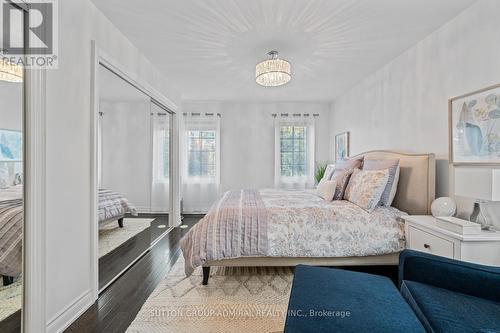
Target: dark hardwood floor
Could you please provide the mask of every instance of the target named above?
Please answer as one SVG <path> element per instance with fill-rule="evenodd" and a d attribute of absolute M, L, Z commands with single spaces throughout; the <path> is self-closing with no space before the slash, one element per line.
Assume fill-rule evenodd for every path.
<path fill-rule="evenodd" d="M 179 241 L 183 236 L 202 216 L 194 215 L 184 216 L 183 224 L 189 227 L 184 229 L 178 227 L 173 229 L 148 252 L 111 285 L 101 293 L 97 302 L 64 332 L 104 332 L 108 333 L 119 332 L 125 332 L 128 327 L 135 317 L 146 300 L 172 267 L 181 253 L 180 252 Z"/>
<path fill-rule="evenodd" d="M 5 333 L 17 333 L 21 331 L 21 310 L 20 310 L 0 322 L 0 332 Z"/>
<path fill-rule="evenodd" d="M 101 289 L 111 281 L 131 263 L 135 260 L 145 251 L 150 247 L 152 243 L 162 236 L 167 230 L 166 228 L 168 224 L 168 214 L 156 215 L 158 214 L 141 214 L 136 217 L 127 215 L 124 224 L 130 223 L 128 219 L 139 218 L 152 218 L 151 226 L 142 231 L 138 234 L 126 241 L 117 248 L 100 258 L 99 259 L 99 289 Z"/>
<path fill-rule="evenodd" d="M 125 332 L 149 296 L 173 266 L 180 255 L 180 240 L 184 235 L 203 216 L 195 215 L 184 216 L 183 224 L 187 225 L 187 228 L 175 228 L 171 231 L 111 285 L 101 293 L 98 300 L 76 321 L 64 332 L 76 332 L 80 333 L 99 332 L 111 333 L 118 332 Z M 387 276 L 397 283 L 397 266 L 358 266 L 344 268 L 346 269 Z M 16 327 L 16 323 L 20 323 L 20 314 L 14 314 L 18 316 L 9 321 L 0 323 L 0 332 L 19 332 L 19 327 Z"/>

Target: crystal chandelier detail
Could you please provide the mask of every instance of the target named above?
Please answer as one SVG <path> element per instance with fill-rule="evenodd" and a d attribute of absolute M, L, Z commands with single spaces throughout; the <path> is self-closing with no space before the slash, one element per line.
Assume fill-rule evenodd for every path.
<path fill-rule="evenodd" d="M 288 61 L 278 58 L 278 52 L 274 50 L 267 53 L 272 58 L 261 62 L 256 65 L 256 76 L 255 81 L 260 85 L 268 87 L 275 86 L 279 86 L 283 85 L 287 83 L 291 80 L 291 65 Z"/>
<path fill-rule="evenodd" d="M 23 69 L 22 67 L 17 65 L 10 62 L 5 58 L 0 58 L 0 81 L 14 82 L 18 83 L 23 81 Z"/>

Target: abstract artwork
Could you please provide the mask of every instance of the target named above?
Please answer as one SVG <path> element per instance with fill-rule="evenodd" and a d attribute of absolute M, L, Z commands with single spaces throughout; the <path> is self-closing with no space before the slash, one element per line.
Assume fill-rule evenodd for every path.
<path fill-rule="evenodd" d="M 488 88 L 452 99 L 449 102 L 450 162 L 456 165 L 463 164 L 500 164 L 500 85 Z"/>
<path fill-rule="evenodd" d="M 344 132 L 335 136 L 335 162 L 345 159 L 349 156 L 349 132 Z"/>
<path fill-rule="evenodd" d="M 0 162 L 18 162 L 22 161 L 22 149 L 23 145 L 22 140 L 22 131 L 4 130 L 0 129 Z"/>

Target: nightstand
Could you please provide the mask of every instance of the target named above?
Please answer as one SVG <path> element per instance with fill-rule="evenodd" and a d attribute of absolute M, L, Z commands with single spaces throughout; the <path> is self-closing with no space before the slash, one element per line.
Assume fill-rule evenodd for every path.
<path fill-rule="evenodd" d="M 475 235 L 462 235 L 442 228 L 436 225 L 436 219 L 432 216 L 401 216 L 405 223 L 406 247 L 410 249 L 446 257 L 480 264 L 495 266 L 500 266 L 500 232 L 494 231 L 483 231 L 479 234 Z"/>

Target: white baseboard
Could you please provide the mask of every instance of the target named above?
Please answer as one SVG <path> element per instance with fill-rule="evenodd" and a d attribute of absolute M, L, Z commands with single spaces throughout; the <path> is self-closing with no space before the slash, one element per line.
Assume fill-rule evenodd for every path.
<path fill-rule="evenodd" d="M 138 213 L 155 214 L 164 214 L 169 213 L 168 209 L 167 211 L 162 210 L 162 208 L 151 207 L 141 206 L 136 206 L 136 210 Z"/>
<path fill-rule="evenodd" d="M 57 333 L 62 332 L 68 327 L 86 311 L 94 302 L 92 290 L 89 289 L 76 299 L 65 309 L 61 311 L 52 318 L 47 324 L 47 333 Z"/>

